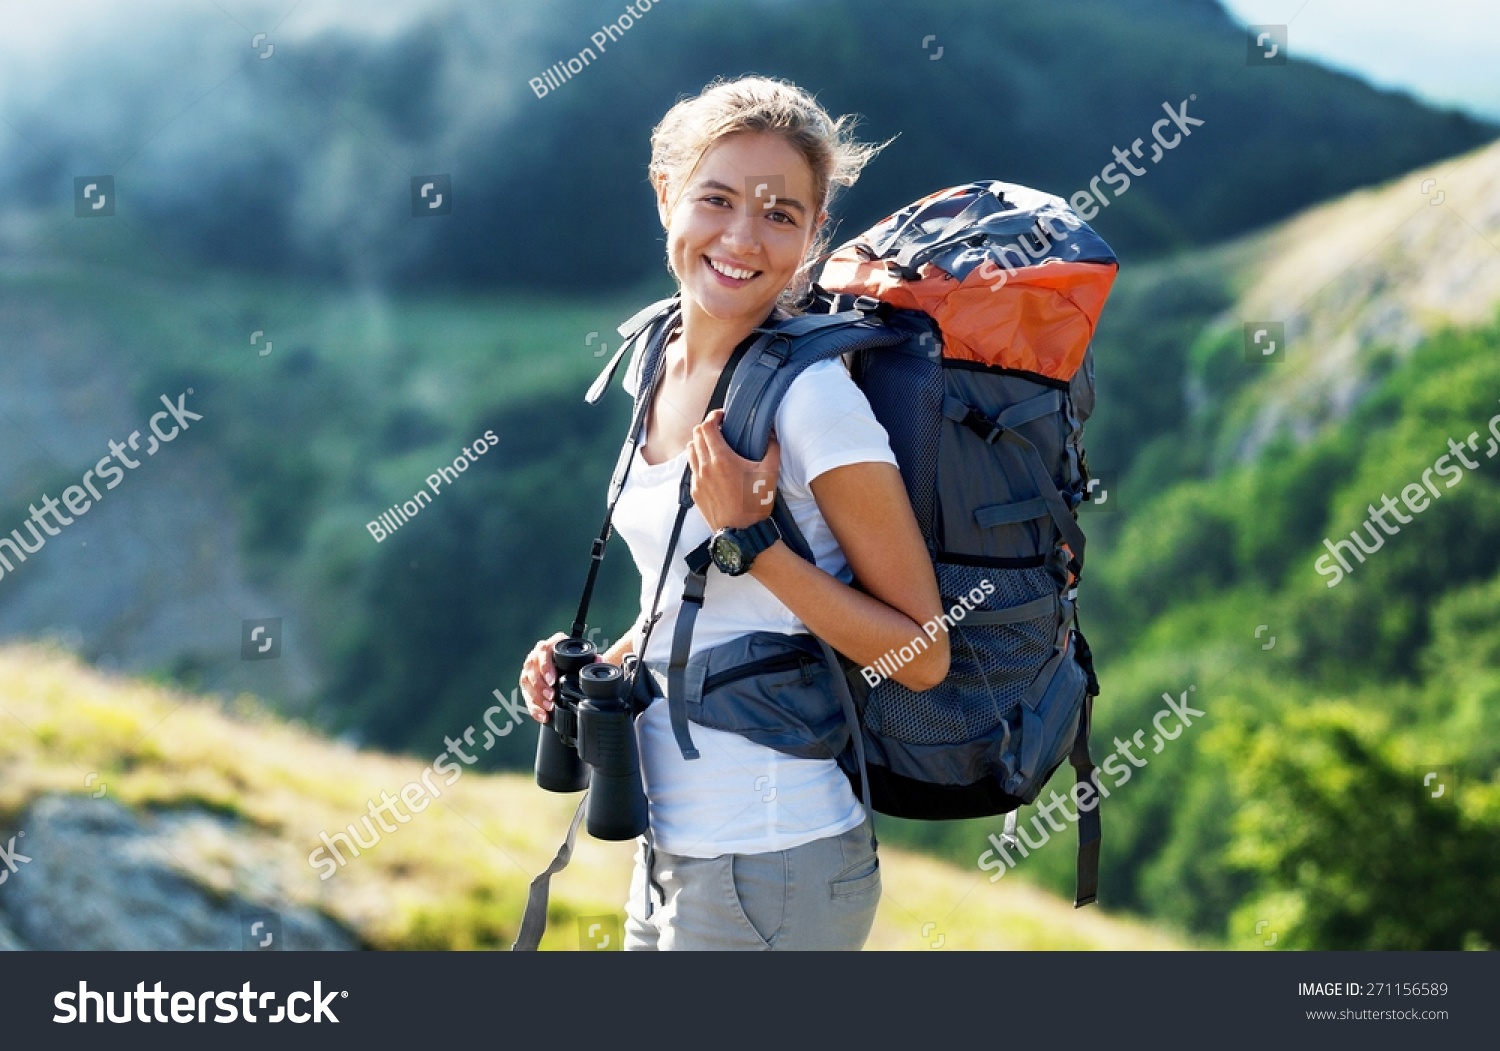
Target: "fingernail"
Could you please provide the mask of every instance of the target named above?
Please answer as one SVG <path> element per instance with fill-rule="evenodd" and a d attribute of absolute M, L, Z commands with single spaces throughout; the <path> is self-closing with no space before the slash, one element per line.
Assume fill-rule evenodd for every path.
<path fill-rule="evenodd" d="M 555 684 L 555 677 L 553 672 L 549 671 L 544 676 L 546 682 L 549 686 Z"/>
<path fill-rule="evenodd" d="M 542 694 L 545 699 L 550 700 L 553 695 L 553 690 L 549 688 L 543 690 Z"/>

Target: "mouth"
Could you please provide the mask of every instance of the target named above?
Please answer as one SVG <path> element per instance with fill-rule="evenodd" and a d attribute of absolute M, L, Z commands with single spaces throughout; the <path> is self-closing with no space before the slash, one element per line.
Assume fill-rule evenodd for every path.
<path fill-rule="evenodd" d="M 708 267 L 718 278 L 720 282 L 731 287 L 742 287 L 759 276 L 763 271 L 753 270 L 734 266 L 717 261 L 705 255 L 703 258 Z"/>

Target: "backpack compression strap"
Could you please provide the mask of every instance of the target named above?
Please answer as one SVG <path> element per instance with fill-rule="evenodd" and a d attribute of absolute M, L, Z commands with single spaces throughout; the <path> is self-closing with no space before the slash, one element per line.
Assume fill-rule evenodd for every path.
<path fill-rule="evenodd" d="M 1095 769 L 1089 750 L 1093 703 L 1100 690 L 1093 663 L 1092 652 L 1077 623 L 1076 612 L 1074 629 L 1077 658 L 1087 675 L 1088 683 L 1078 732 L 1069 763 L 1074 767 L 1077 784 L 1088 783 L 1093 789 Z M 1101 825 L 1099 799 L 1092 808 L 1079 813 L 1079 844 L 1077 866 L 1075 908 L 1097 901 L 1098 875 L 1101 841 Z"/>
<path fill-rule="evenodd" d="M 1011 406 L 992 419 L 955 397 L 944 397 L 943 410 L 945 417 L 969 429 L 989 445 L 1002 440 L 1014 449 L 1038 493 L 1038 497 L 1007 506 L 982 509 L 989 524 L 1050 516 L 1070 549 L 1075 566 L 1070 567 L 1078 576 L 1084 561 L 1086 539 L 1033 444 L 1014 429 L 1025 423 L 1061 410 L 1065 396 L 1061 391 L 1051 391 Z"/>

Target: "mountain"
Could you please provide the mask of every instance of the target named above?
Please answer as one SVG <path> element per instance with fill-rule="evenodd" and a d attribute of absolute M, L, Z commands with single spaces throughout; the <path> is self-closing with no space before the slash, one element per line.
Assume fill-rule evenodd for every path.
<path fill-rule="evenodd" d="M 216 9 L 181 9 L 172 19 L 99 28 L 38 65 L 21 55 L 0 96 L 0 201 L 9 202 L 1 228 L 8 253 L 26 252 L 69 215 L 75 176 L 110 173 L 117 182 L 119 217 L 132 231 L 118 249 L 95 243 L 87 250 L 142 266 L 227 267 L 342 285 L 619 291 L 661 271 L 661 231 L 645 182 L 650 130 L 674 101 L 717 77 L 752 72 L 789 78 L 812 89 L 836 113 L 862 114 L 865 139 L 892 142 L 851 191 L 841 212 L 845 237 L 938 187 L 994 176 L 1068 195 L 1092 186 L 1109 198 L 1098 229 L 1129 262 L 1208 244 L 1262 227 L 1307 206 L 1465 151 L 1496 137 L 1495 126 L 1297 59 L 1277 66 L 1249 65 L 1244 30 L 1211 0 L 958 1 L 916 6 L 897 0 L 828 0 L 813 6 L 774 0 L 674 0 L 627 21 L 614 0 L 452 6 L 429 1 L 378 20 L 355 8 L 287 19 L 263 58 Z M 1153 127 L 1169 108 L 1189 135 L 1122 185 L 1117 149 L 1153 156 Z M 413 177 L 447 176 L 451 212 L 415 219 Z M 579 72 L 538 95 L 535 85 L 550 67 L 578 62 Z"/>
<path fill-rule="evenodd" d="M 1155 492 L 1172 474 L 1209 472 L 1252 460 L 1279 435 L 1305 442 L 1323 426 L 1346 418 L 1380 377 L 1424 339 L 1445 326 L 1476 327 L 1491 321 L 1500 298 L 1500 147 L 1492 145 L 1314 207 L 1287 221 L 1211 248 L 1161 262 L 1124 267 L 1096 339 L 1101 405 L 1090 425 L 1091 460 L 1109 470 L 1137 469 L 1133 490 Z M 1268 357 L 1258 353 L 1279 339 L 1280 352 Z M 1248 342 L 1263 326 L 1269 334 L 1258 346 Z"/>

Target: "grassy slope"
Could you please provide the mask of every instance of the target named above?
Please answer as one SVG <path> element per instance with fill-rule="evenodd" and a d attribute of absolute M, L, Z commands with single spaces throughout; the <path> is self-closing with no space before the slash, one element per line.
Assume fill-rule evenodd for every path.
<path fill-rule="evenodd" d="M 248 696 L 227 707 L 136 681 L 118 679 L 87 669 L 64 652 L 39 646 L 0 648 L 0 805 L 0 827 L 13 827 L 30 800 L 45 792 L 84 793 L 87 775 L 97 771 L 110 797 L 136 808 L 202 807 L 242 819 L 243 835 L 234 842 L 172 843 L 172 856 L 197 879 L 222 890 L 236 889 L 273 906 L 279 901 L 315 906 L 353 927 L 370 946 L 389 949 L 505 947 L 513 939 L 530 879 L 551 858 L 574 801 L 542 792 L 525 776 L 466 773 L 433 805 L 324 882 L 305 859 L 322 831 L 342 828 L 384 790 L 394 794 L 423 773 L 419 760 L 351 749 L 269 716 Z M 1068 903 L 1012 880 L 991 886 L 983 874 L 886 847 L 883 851 L 886 886 L 870 948 L 915 950 L 940 940 L 945 949 L 1174 949 L 1186 944 L 1151 926 L 1089 910 L 1075 912 Z M 616 913 L 628 879 L 631 846 L 582 838 L 572 865 L 554 884 L 550 928 L 543 948 L 576 949 L 575 917 Z"/>

